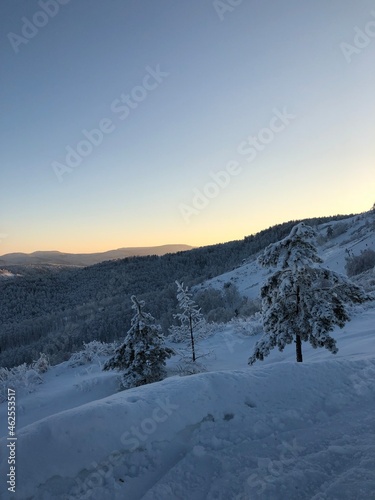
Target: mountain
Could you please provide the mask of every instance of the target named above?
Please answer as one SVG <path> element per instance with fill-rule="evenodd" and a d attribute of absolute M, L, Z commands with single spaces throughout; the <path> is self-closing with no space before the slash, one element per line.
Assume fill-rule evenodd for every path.
<path fill-rule="evenodd" d="M 375 250 L 375 212 L 370 212 L 367 214 L 352 216 L 342 220 L 319 224 L 316 228 L 320 236 L 318 238 L 318 250 L 327 267 L 334 271 L 342 274 L 346 274 L 345 268 L 347 256 L 358 255 L 362 252 L 369 249 Z M 236 286 L 241 294 L 249 298 L 253 299 L 259 296 L 261 286 L 266 279 L 268 273 L 268 269 L 262 268 L 255 258 L 250 260 L 237 268 L 208 280 L 196 287 L 196 290 L 203 290 L 210 288 L 221 290 L 230 283 Z"/>
<path fill-rule="evenodd" d="M 74 352 L 81 349 L 83 342 L 97 341 L 108 342 L 122 339 L 129 327 L 132 315 L 130 298 L 134 294 L 146 302 L 148 311 L 159 321 L 165 335 L 176 321 L 174 316 L 177 312 L 176 289 L 175 280 L 181 281 L 193 290 L 197 303 L 209 322 L 228 322 L 233 316 L 246 317 L 259 311 L 259 289 L 266 275 L 264 269 L 260 269 L 256 261 L 257 255 L 267 246 L 287 236 L 298 221 L 289 221 L 236 241 L 160 256 L 141 256 L 102 262 L 88 267 L 30 266 L 7 266 L 7 276 L 0 280 L 0 366 L 9 367 L 31 362 L 38 357 L 40 352 L 46 352 L 54 364 L 64 361 Z M 318 234 L 319 251 L 329 267 L 345 274 L 345 259 L 347 255 L 369 248 L 374 249 L 375 212 L 351 216 L 334 216 L 303 221 L 315 227 Z M 372 274 L 368 279 L 375 281 Z"/>
<path fill-rule="evenodd" d="M 0 266 L 23 265 L 63 266 L 71 266 L 84 267 L 111 260 L 127 258 L 133 256 L 164 255 L 168 253 L 173 253 L 190 250 L 195 247 L 182 244 L 170 244 L 161 246 L 147 247 L 126 247 L 104 252 L 75 254 L 71 253 L 64 253 L 57 251 L 37 251 L 29 254 L 23 253 L 11 253 L 0 256 Z"/>
<path fill-rule="evenodd" d="M 115 346 L 108 344 L 82 345 L 106 332 L 112 320 L 123 336 L 130 324 L 122 314 L 130 290 L 147 292 L 148 306 L 158 307 L 158 319 L 169 306 L 168 299 L 176 293 L 172 281 L 177 275 L 190 277 L 196 291 L 221 293 L 236 287 L 245 296 L 254 300 L 267 274 L 256 262 L 260 247 L 289 229 L 287 224 L 244 240 L 159 258 L 145 257 L 103 263 L 83 269 L 67 269 L 34 277 L 18 277 L 3 282 L 0 291 L 4 308 L 0 313 L 5 328 L 8 309 L 15 325 L 19 320 L 24 335 L 28 327 L 35 327 L 34 339 L 43 338 L 33 353 L 37 359 L 39 349 L 48 354 L 52 353 L 50 338 L 44 337 L 50 313 L 53 336 L 64 333 L 71 349 L 81 341 L 81 352 L 39 374 L 23 365 L 11 371 L 3 370 L 0 388 L 0 421 L 9 423 L 0 428 L 0 445 L 12 457 L 17 451 L 16 474 L 16 498 L 33 499 L 169 500 L 178 499 L 201 500 L 263 500 L 374 499 L 375 465 L 375 302 L 350 307 L 351 322 L 331 332 L 339 347 L 337 355 L 304 343 L 304 364 L 295 362 L 295 347 L 291 343 L 281 353 L 275 348 L 265 360 L 249 367 L 247 361 L 263 332 L 261 314 L 237 317 L 227 322 L 213 324 L 195 346 L 202 354 L 199 365 L 202 372 L 193 374 L 183 368 L 179 354 L 167 360 L 167 378 L 159 382 L 119 392 L 119 372 L 101 370 Z M 315 224 L 318 248 L 326 267 L 345 274 L 347 258 L 375 248 L 375 213 Z M 369 268 L 353 278 L 375 292 L 375 270 Z M 16 394 L 17 441 L 10 439 L 13 419 L 9 417 L 13 390 Z M 9 329 L 11 349 L 28 350 L 28 341 Z M 10 471 L 8 459 L 0 462 L 0 475 L 5 478 Z M 4 480 L 0 485 L 0 498 L 11 498 Z M 178 353 L 185 347 L 169 338 L 166 343 Z M 4 357 L 13 356 L 10 347 Z"/>

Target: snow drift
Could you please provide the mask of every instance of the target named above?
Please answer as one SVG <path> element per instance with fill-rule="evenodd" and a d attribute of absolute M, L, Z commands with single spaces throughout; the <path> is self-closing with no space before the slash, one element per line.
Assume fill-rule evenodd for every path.
<path fill-rule="evenodd" d="M 375 484 L 375 360 L 332 360 L 321 363 L 282 363 L 239 371 L 205 373 L 184 378 L 174 377 L 161 382 L 126 391 L 43 419 L 18 431 L 17 457 L 17 499 L 68 499 L 72 498 L 152 500 L 179 499 L 245 499 L 252 498 L 273 499 L 374 498 Z M 7 444 L 2 440 L 2 450 Z M 4 463 L 1 473 L 4 478 Z"/>

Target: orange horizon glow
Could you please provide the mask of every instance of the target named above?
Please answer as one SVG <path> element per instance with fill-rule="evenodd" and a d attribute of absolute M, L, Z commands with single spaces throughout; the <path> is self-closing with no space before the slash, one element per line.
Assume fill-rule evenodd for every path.
<path fill-rule="evenodd" d="M 71 242 L 67 242 L 68 238 L 55 235 L 53 243 L 41 239 L 37 242 L 33 241 L 29 243 L 18 237 L 14 239 L 10 233 L 0 243 L 0 256 L 10 253 L 31 253 L 39 251 L 58 251 L 62 253 L 81 254 L 100 253 L 123 248 L 157 247 L 167 245 L 188 245 L 194 247 L 199 247 L 223 243 L 242 239 L 246 236 L 257 233 L 272 226 L 293 220 L 326 216 L 358 214 L 370 210 L 375 200 L 370 192 L 365 198 L 348 206 L 343 202 L 337 205 L 337 211 L 332 208 L 329 212 L 323 207 L 319 210 L 314 210 L 310 207 L 304 210 L 300 210 L 298 216 L 289 208 L 281 209 L 276 216 L 272 208 L 263 214 L 262 220 L 249 222 L 239 221 L 231 224 L 231 228 L 225 228 L 225 233 L 220 224 L 213 226 L 213 221 L 208 221 L 212 228 L 208 236 L 204 221 L 197 220 L 189 226 L 182 225 L 168 235 L 166 231 L 162 234 L 153 238 L 147 237 L 138 237 L 137 241 L 123 240 L 119 237 L 113 238 L 108 237 L 102 238 L 93 238 L 91 234 L 85 237 L 86 241 L 79 241 L 73 237 Z"/>

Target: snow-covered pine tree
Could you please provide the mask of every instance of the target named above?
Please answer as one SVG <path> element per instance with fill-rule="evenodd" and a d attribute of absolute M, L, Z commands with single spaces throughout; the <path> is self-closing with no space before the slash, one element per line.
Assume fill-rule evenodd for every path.
<path fill-rule="evenodd" d="M 253 354 L 249 359 L 250 366 L 257 360 L 263 360 L 276 345 L 281 352 L 286 345 L 295 341 L 297 362 L 302 362 L 302 341 L 309 341 L 314 348 L 325 347 L 333 353 L 338 351 L 335 341 L 329 334 L 337 324 L 341 329 L 350 318 L 347 308 L 348 304 L 361 303 L 369 298 L 363 290 L 343 276 L 321 266 L 322 261 L 312 241 L 315 237 L 314 229 L 302 223 L 293 227 L 289 236 L 278 242 L 267 247 L 258 260 L 263 267 L 275 267 L 276 271 L 269 278 L 261 289 L 264 334 L 256 344 Z"/>
<path fill-rule="evenodd" d="M 178 329 L 180 334 L 187 337 L 190 336 L 190 341 L 192 353 L 192 361 L 196 362 L 195 337 L 195 331 L 203 325 L 205 321 L 200 309 L 193 299 L 191 294 L 188 290 L 188 287 L 184 288 L 184 284 L 177 281 L 176 280 L 178 305 L 182 312 L 174 315 L 174 318 L 176 318 L 180 321 L 181 325 Z"/>
<path fill-rule="evenodd" d="M 131 321 L 131 327 L 128 332 L 122 345 L 117 348 L 113 357 L 106 362 L 103 369 L 106 370 L 113 369 L 124 370 L 122 377 L 122 385 L 124 389 L 135 387 L 162 380 L 165 375 L 165 369 L 166 359 L 172 356 L 173 350 L 164 345 L 164 338 L 162 334 L 160 325 L 155 325 L 155 320 L 150 314 L 143 311 L 144 301 L 140 301 L 133 295 L 131 298 L 134 315 Z"/>
<path fill-rule="evenodd" d="M 42 374 L 47 372 L 50 367 L 49 359 L 47 357 L 45 353 L 44 355 L 41 351 L 40 356 L 37 360 L 32 363 L 32 369 L 34 369 L 37 373 Z"/>

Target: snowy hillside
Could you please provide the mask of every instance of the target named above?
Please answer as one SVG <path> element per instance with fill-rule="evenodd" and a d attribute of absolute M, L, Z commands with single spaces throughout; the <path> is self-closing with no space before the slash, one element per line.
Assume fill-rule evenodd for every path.
<path fill-rule="evenodd" d="M 318 247 L 320 255 L 324 261 L 324 265 L 334 271 L 345 274 L 345 257 L 352 254 L 356 255 L 368 248 L 375 249 L 375 213 L 367 213 L 345 219 L 342 221 L 335 221 L 319 225 L 316 228 L 320 238 L 318 238 Z M 257 263 L 256 259 L 252 259 L 252 261 L 243 265 L 232 271 L 211 279 L 196 287 L 197 290 L 203 290 L 210 287 L 220 290 L 224 287 L 225 283 L 232 283 L 237 286 L 241 294 L 252 299 L 259 296 L 260 289 L 269 271 L 263 268 Z M 339 234 L 324 242 L 328 227 L 330 227 Z"/>
<path fill-rule="evenodd" d="M 249 367 L 247 361 L 262 333 L 259 313 L 248 319 L 236 319 L 226 324 L 215 325 L 205 339 L 197 342 L 197 348 L 204 371 L 197 375 L 180 376 L 180 359 L 176 355 L 167 361 L 168 377 L 160 382 L 118 392 L 119 373 L 113 371 L 102 372 L 105 355 L 78 367 L 66 362 L 51 368 L 42 375 L 43 384 L 35 385 L 34 392 L 28 393 L 27 387 L 18 391 L 16 397 L 16 494 L 8 492 L 4 479 L 0 484 L 1 498 L 53 500 L 87 499 L 100 500 L 355 500 L 375 499 L 375 305 L 374 300 L 351 308 L 352 320 L 342 329 L 333 331 L 339 350 L 335 356 L 325 349 L 315 349 L 304 343 L 304 363 L 295 363 L 295 345 L 288 345 L 282 353 L 275 349 L 265 360 Z M 327 266 L 343 272 L 347 253 L 374 246 L 373 213 L 346 221 L 319 226 L 321 240 L 319 251 Z M 228 281 L 234 281 L 241 292 L 255 298 L 266 275 L 255 262 L 250 262 L 203 285 L 221 287 Z M 7 406 L 3 402 L 0 406 L 0 445 L 2 450 L 8 450 Z M 0 477 L 5 479 L 10 468 L 2 454 Z M 326 239 L 328 225 L 339 234 Z M 170 343 L 177 350 L 183 346 Z M 373 280 L 371 270 L 368 281 Z"/>
<path fill-rule="evenodd" d="M 3 279 L 14 278 L 16 275 L 9 271 L 5 269 L 0 269 L 0 279 Z"/>
<path fill-rule="evenodd" d="M 181 281 L 190 287 L 233 270 L 269 245 L 287 236 L 296 222 L 294 220 L 268 228 L 239 240 L 161 256 L 135 257 L 113 260 L 83 268 L 60 265 L 5 266 L 14 276 L 0 279 L 0 318 L 0 366 L 10 367 L 33 362 L 41 351 L 48 353 L 52 363 L 57 364 L 67 360 L 71 354 L 81 348 L 83 342 L 95 341 L 110 342 L 122 339 L 124 325 L 130 324 L 132 315 L 131 306 L 131 297 L 134 293 L 147 303 L 151 313 L 160 323 L 165 333 L 173 323 L 176 310 L 175 280 Z M 255 309 L 251 299 L 244 300 L 234 287 L 226 288 L 224 294 L 216 290 L 203 291 L 201 306 L 209 321 L 229 321 L 237 313 L 247 316 L 253 313 Z M 305 220 L 307 224 L 313 225 L 343 221 L 349 217 L 339 215 Z M 251 282 L 245 286 L 253 287 Z"/>
<path fill-rule="evenodd" d="M 324 350 L 305 349 L 305 364 L 294 363 L 294 347 L 290 346 L 284 353 L 273 352 L 266 361 L 248 369 L 247 358 L 258 336 L 247 336 L 234 324 L 224 327 L 203 342 L 202 348 L 213 352 L 206 362 L 209 372 L 187 377 L 173 376 L 159 383 L 115 393 L 116 373 L 103 372 L 94 364 L 73 368 L 65 364 L 54 367 L 45 376 L 45 382 L 35 393 L 18 398 L 17 445 L 17 493 L 8 498 L 27 499 L 67 499 L 72 498 L 152 500 L 193 499 L 366 499 L 375 498 L 375 346 L 374 339 L 375 309 L 361 306 L 353 320 L 337 336 L 340 349 L 336 357 Z M 5 422 L 5 405 L 0 406 L 0 420 Z M 6 465 L 3 461 L 0 476 L 5 477 Z M 2 482 L 3 498 L 7 498 Z"/>

